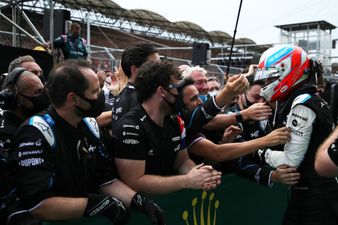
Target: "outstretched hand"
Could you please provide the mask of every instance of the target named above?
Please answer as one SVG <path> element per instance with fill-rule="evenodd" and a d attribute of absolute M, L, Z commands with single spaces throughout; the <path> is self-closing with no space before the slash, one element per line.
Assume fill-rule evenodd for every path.
<path fill-rule="evenodd" d="M 263 137 L 267 138 L 266 139 L 267 143 L 267 147 L 274 146 L 282 144 L 284 144 L 290 140 L 290 129 L 286 127 L 282 127 L 275 130 L 274 130 L 267 135 Z"/>
<path fill-rule="evenodd" d="M 247 79 L 246 79 L 244 75 L 234 75 L 229 78 L 226 84 L 226 87 L 229 91 L 229 96 L 230 94 L 232 98 L 234 98 L 238 95 L 244 93 L 249 87 L 249 83 Z"/>
<path fill-rule="evenodd" d="M 244 120 L 252 120 L 259 121 L 267 119 L 272 115 L 272 110 L 270 106 L 269 106 L 265 103 L 256 103 L 245 109 L 240 112 Z"/>
<path fill-rule="evenodd" d="M 230 125 L 230 126 L 226 128 L 223 134 L 221 141 L 223 143 L 232 143 L 235 139 L 242 131 L 243 130 L 239 127 L 238 126 Z"/>

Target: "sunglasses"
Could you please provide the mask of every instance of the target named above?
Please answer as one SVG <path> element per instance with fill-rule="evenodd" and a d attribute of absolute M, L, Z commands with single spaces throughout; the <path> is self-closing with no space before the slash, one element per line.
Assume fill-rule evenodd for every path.
<path fill-rule="evenodd" d="M 175 88 L 180 89 L 182 87 L 181 84 L 170 84 L 166 87 L 170 89 Z"/>

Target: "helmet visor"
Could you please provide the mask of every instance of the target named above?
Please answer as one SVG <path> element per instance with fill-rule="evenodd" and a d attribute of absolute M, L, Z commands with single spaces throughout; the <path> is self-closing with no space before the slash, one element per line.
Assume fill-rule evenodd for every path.
<path fill-rule="evenodd" d="M 268 68 L 258 69 L 255 75 L 254 80 L 255 81 L 263 81 L 267 79 L 279 77 L 280 75 L 279 70 L 275 67 L 270 67 Z"/>

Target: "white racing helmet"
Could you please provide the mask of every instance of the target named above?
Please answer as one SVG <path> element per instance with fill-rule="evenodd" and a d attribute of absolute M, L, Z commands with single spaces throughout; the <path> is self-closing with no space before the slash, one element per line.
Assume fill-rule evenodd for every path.
<path fill-rule="evenodd" d="M 297 46 L 289 45 L 279 45 L 268 49 L 262 55 L 259 62 L 258 69 L 255 76 L 255 81 L 265 81 L 266 86 L 262 87 L 260 95 L 268 101 L 274 101 L 279 100 L 284 98 L 308 78 L 309 58 L 303 49 Z"/>

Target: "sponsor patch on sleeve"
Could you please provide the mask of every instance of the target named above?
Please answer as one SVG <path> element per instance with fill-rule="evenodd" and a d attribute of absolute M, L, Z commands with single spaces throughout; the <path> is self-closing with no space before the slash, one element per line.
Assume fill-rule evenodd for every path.
<path fill-rule="evenodd" d="M 49 145 L 53 147 L 55 144 L 55 139 L 53 131 L 49 124 L 41 117 L 39 116 L 34 116 L 29 119 L 29 125 L 36 127 L 44 136 L 45 138 L 49 144 Z"/>
<path fill-rule="evenodd" d="M 96 119 L 91 117 L 87 117 L 83 119 L 83 120 L 91 132 L 95 137 L 99 139 L 100 137 L 100 133 L 98 125 L 96 120 L 94 120 Z"/>

